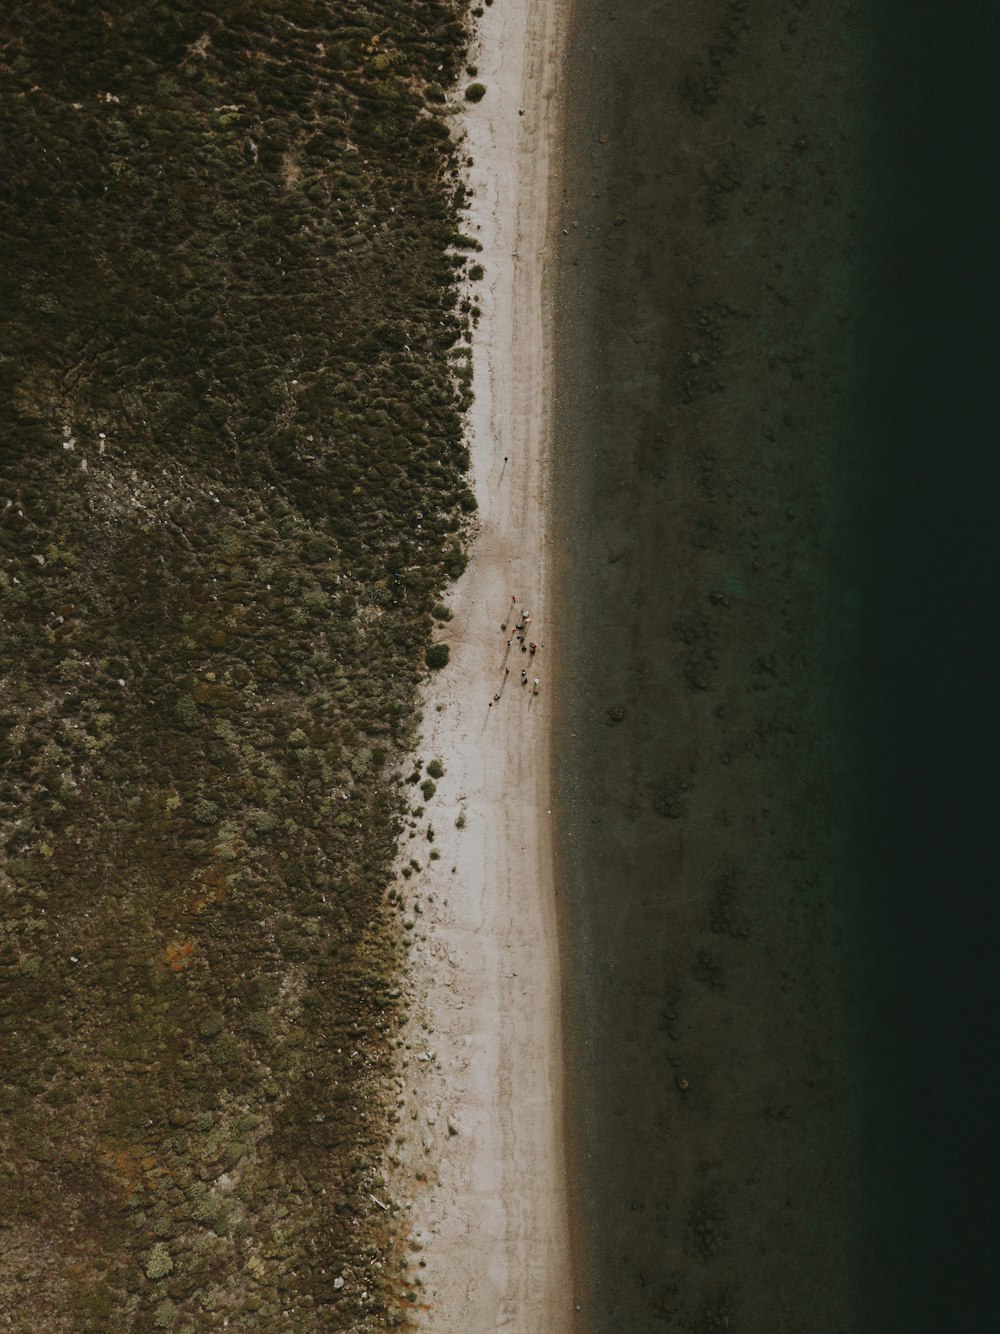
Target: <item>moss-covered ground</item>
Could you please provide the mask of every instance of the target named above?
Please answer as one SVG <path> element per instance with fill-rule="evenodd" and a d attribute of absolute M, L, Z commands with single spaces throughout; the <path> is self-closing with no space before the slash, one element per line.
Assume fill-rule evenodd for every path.
<path fill-rule="evenodd" d="M 5 323 L 0 350 L 0 660 L 2 876 L 0 883 L 0 1308 L 7 1328 L 37 1331 L 367 1330 L 403 1323 L 393 1282 L 393 1214 L 377 1207 L 404 948 L 385 889 L 405 805 L 397 766 L 415 738 L 415 692 L 442 587 L 463 566 L 462 531 L 472 506 L 461 426 L 469 376 L 454 245 L 463 197 L 442 89 L 455 85 L 466 41 L 461 0 L 246 0 L 79 3 L 9 0 L 0 19 L 0 282 Z"/>

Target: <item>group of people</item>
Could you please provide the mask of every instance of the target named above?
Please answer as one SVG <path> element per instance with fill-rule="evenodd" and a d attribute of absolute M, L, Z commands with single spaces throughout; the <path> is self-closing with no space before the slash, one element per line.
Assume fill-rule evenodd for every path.
<path fill-rule="evenodd" d="M 512 595 L 510 609 L 506 620 L 501 625 L 502 632 L 506 633 L 513 623 L 513 632 L 507 639 L 508 654 L 516 639 L 520 647 L 520 652 L 527 653 L 532 660 L 540 647 L 536 641 L 527 638 L 532 616 L 525 610 L 521 610 L 514 621 L 517 605 L 516 595 Z M 489 707 L 500 700 L 504 683 L 510 674 L 510 667 L 505 665 L 504 681 L 489 703 Z M 522 688 L 528 686 L 529 678 L 526 668 L 521 668 L 520 681 Z M 540 682 L 538 677 L 533 677 L 531 684 L 531 693 L 536 696 L 539 692 Z"/>

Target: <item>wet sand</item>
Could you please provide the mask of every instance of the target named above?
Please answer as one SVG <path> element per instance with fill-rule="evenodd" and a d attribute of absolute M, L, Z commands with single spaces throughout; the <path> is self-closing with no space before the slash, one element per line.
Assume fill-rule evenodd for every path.
<path fill-rule="evenodd" d="M 557 849 L 568 1052 L 567 1121 L 582 1328 L 595 1332 L 660 1330 L 835 1331 L 866 1328 L 858 1041 L 859 871 L 855 857 L 858 758 L 852 718 L 859 659 L 857 588 L 864 456 L 852 422 L 861 269 L 856 198 L 866 76 L 864 35 L 837 5 L 637 4 L 616 9 L 575 0 L 564 84 L 566 137 L 561 205 L 554 229 L 557 348 L 555 418 L 560 683 L 556 732 Z"/>

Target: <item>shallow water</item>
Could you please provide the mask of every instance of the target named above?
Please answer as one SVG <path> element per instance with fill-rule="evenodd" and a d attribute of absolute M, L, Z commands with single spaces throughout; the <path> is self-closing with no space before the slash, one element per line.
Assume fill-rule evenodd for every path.
<path fill-rule="evenodd" d="M 996 262 L 989 239 L 997 191 L 976 146 L 997 121 L 983 56 L 990 28 L 966 6 L 944 34 L 934 16 L 882 7 L 638 4 L 616 11 L 575 0 L 565 89 L 566 155 L 555 261 L 561 687 L 556 752 L 568 1074 L 567 1118 L 583 1329 L 984 1330 L 995 1322 L 993 1189 L 997 1181 L 994 968 L 996 858 L 990 841 L 994 522 L 991 517 Z"/>
<path fill-rule="evenodd" d="M 615 14 L 577 0 L 566 84 L 566 157 L 554 279 L 557 315 L 557 494 L 562 516 L 563 675 L 557 748 L 571 1159 L 581 1299 L 588 1329 L 718 1328 L 826 1330 L 915 1327 L 898 1290 L 917 1243 L 884 1228 L 882 1202 L 905 1203 L 910 1177 L 888 1151 L 887 1090 L 874 1007 L 878 987 L 893 985 L 880 960 L 886 924 L 896 920 L 895 870 L 877 861 L 873 812 L 887 807 L 867 721 L 877 640 L 872 631 L 886 579 L 872 557 L 884 496 L 870 303 L 888 199 L 872 152 L 879 69 L 873 29 L 832 4 L 750 14 L 750 6 L 639 5 Z"/>

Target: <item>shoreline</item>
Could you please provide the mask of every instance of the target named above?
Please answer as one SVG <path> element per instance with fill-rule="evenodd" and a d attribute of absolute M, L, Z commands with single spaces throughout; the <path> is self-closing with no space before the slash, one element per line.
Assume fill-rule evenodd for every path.
<path fill-rule="evenodd" d="M 466 228 L 481 242 L 485 281 L 469 294 L 483 306 L 473 343 L 473 403 L 467 431 L 479 511 L 468 569 L 450 593 L 453 616 L 437 636 L 451 647 L 451 662 L 425 687 L 422 767 L 437 756 L 446 767 L 427 809 L 439 858 L 398 887 L 421 903 L 408 975 L 410 1018 L 401 1035 L 407 1046 L 398 1084 L 401 1129 L 393 1185 L 397 1198 L 408 1199 L 411 1314 L 427 1330 L 504 1328 L 557 1334 L 572 1327 L 563 1122 L 561 991 L 551 828 L 551 635 L 546 502 L 551 480 L 552 349 L 546 247 L 552 200 L 549 170 L 559 128 L 548 118 L 564 18 L 561 8 L 522 0 L 485 11 L 469 51 L 488 93 L 478 105 L 463 104 L 463 152 L 473 160 L 465 179 L 474 192 Z M 501 629 L 513 597 L 532 614 L 531 635 L 543 646 L 535 657 L 522 656 Z M 419 846 L 412 835 L 401 852 L 402 866 Z M 530 665 L 529 686 L 518 683 L 524 665 Z"/>

